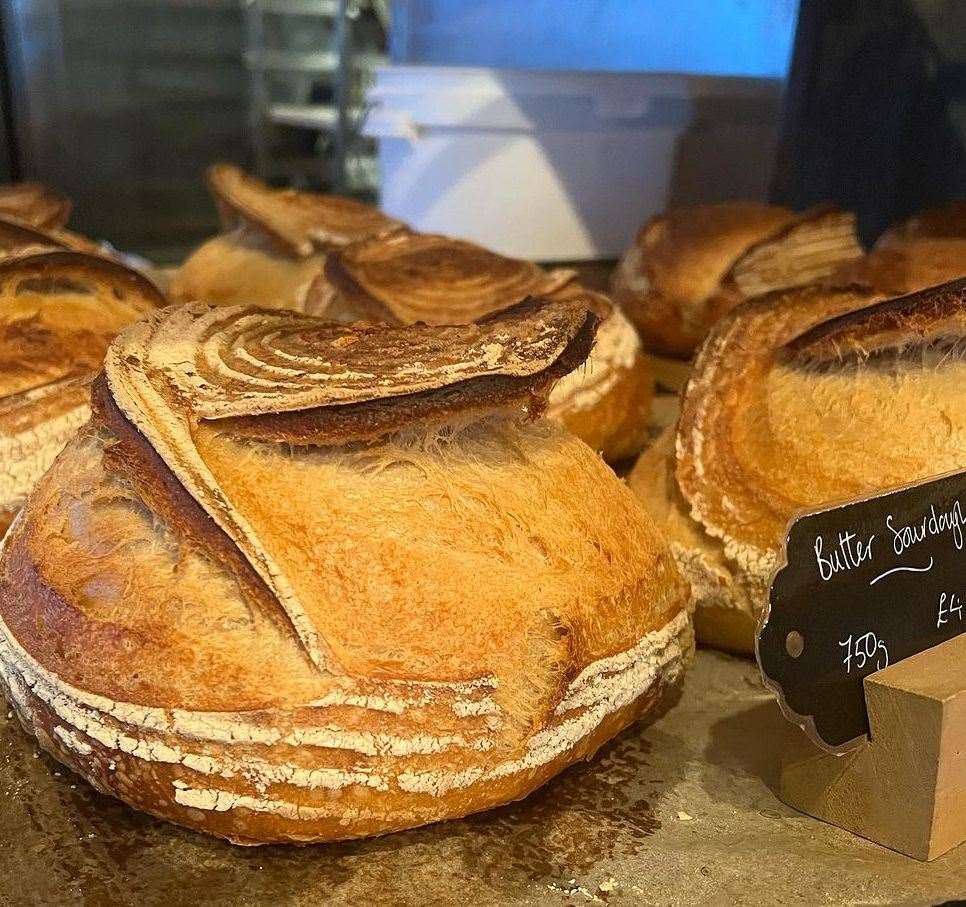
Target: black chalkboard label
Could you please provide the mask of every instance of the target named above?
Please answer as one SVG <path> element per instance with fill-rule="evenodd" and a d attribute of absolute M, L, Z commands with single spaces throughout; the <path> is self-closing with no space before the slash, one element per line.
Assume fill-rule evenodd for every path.
<path fill-rule="evenodd" d="M 862 679 L 873 672 L 949 639 L 966 630 L 966 543 L 966 473 L 960 472 L 869 498 L 802 515 L 791 522 L 785 548 L 785 562 L 773 579 L 767 608 L 758 631 L 757 656 L 765 683 L 777 694 L 787 717 L 801 725 L 817 743 L 834 752 L 845 752 L 863 740 L 869 732 Z"/>

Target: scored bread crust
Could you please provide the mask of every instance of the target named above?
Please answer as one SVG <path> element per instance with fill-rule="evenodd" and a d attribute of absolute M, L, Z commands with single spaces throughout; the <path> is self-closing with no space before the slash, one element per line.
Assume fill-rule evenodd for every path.
<path fill-rule="evenodd" d="M 118 330 L 165 302 L 155 287 L 141 275 L 113 261 L 75 251 L 32 250 L 28 247 L 0 259 L 0 477 L 0 528 L 5 531 L 18 507 L 59 451 L 89 415 L 90 381 L 102 362 L 107 346 Z"/>
<path fill-rule="evenodd" d="M 863 254 L 855 234 L 854 216 L 825 206 L 797 214 L 785 208 L 749 202 L 729 202 L 672 210 L 649 220 L 619 263 L 611 282 L 615 299 L 636 325 L 647 349 L 662 355 L 689 358 L 720 317 L 744 300 L 769 291 L 802 285 L 826 276 L 842 264 Z"/>
<path fill-rule="evenodd" d="M 556 377 L 579 364 L 592 342 L 598 317 L 577 300 L 532 300 L 476 324 L 451 328 L 339 326 L 295 314 L 193 307 L 165 311 L 131 328 L 114 343 L 96 387 L 94 418 L 55 462 L 12 527 L 0 565 L 0 670 L 19 718 L 45 748 L 96 786 L 150 813 L 242 843 L 327 840 L 376 834 L 476 811 L 524 796 L 571 762 L 590 755 L 680 679 L 692 647 L 684 584 L 659 533 L 624 486 L 588 447 L 545 420 L 535 420 Z"/>
<path fill-rule="evenodd" d="M 403 233 L 356 243 L 332 254 L 311 292 L 310 313 L 345 319 L 368 318 L 407 325 L 420 321 L 432 324 L 465 324 L 503 309 L 531 295 L 545 297 L 574 284 L 576 273 L 568 269 L 546 270 L 529 261 L 506 257 L 473 243 L 435 234 Z"/>
<path fill-rule="evenodd" d="M 364 319 L 392 323 L 466 324 L 503 309 L 530 294 L 563 298 L 576 294 L 590 296 L 576 281 L 576 273 L 568 269 L 545 270 L 532 262 L 506 257 L 470 242 L 432 234 L 402 233 L 350 245 L 329 255 L 324 268 L 309 292 L 307 311 L 342 320 Z M 654 384 L 634 326 L 602 294 L 592 294 L 602 312 L 610 313 L 602 325 L 586 366 L 565 376 L 552 390 L 548 416 L 564 425 L 612 463 L 638 453 L 646 440 Z"/>
<path fill-rule="evenodd" d="M 758 616 L 763 608 L 789 520 L 799 511 L 885 489 L 966 465 L 966 403 L 958 389 L 966 375 L 959 342 L 965 329 L 966 283 L 956 282 L 896 300 L 882 300 L 882 295 L 861 287 L 831 289 L 819 286 L 779 293 L 746 304 L 719 322 L 702 349 L 684 397 L 676 438 L 671 490 L 645 478 L 653 464 L 640 466 L 633 486 L 654 516 L 672 530 L 672 546 L 685 573 L 690 573 L 698 611 L 696 631 L 709 644 L 751 652 Z M 896 435 L 901 425 L 915 426 L 915 436 Z"/>
<path fill-rule="evenodd" d="M 352 199 L 288 189 L 274 189 L 233 165 L 221 163 L 211 166 L 205 176 L 222 221 L 223 234 L 204 242 L 184 263 L 173 278 L 169 296 L 176 302 L 200 301 L 220 305 L 248 304 L 304 311 L 311 280 L 321 271 L 327 252 L 356 241 L 406 230 L 405 225 L 370 206 Z"/>

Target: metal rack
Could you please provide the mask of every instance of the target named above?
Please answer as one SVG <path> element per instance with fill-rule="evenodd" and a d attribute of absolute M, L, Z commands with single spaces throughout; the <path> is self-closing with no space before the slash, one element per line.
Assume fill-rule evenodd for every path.
<path fill-rule="evenodd" d="M 250 128 L 256 172 L 263 178 L 367 196 L 375 192 L 376 171 L 372 144 L 361 137 L 365 89 L 376 66 L 383 61 L 387 26 L 387 5 L 369 0 L 244 0 L 247 43 L 244 60 L 251 82 Z"/>

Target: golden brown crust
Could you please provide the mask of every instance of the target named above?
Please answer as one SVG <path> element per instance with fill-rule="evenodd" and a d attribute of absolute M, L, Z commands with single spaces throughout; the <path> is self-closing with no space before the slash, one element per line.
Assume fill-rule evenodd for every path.
<path fill-rule="evenodd" d="M 294 314 L 202 308 L 168 309 L 117 339 L 94 391 L 95 417 L 58 458 L 11 528 L 0 564 L 0 674 L 21 720 L 42 746 L 104 791 L 171 821 L 246 843 L 340 839 L 375 834 L 473 812 L 522 796 L 574 760 L 588 756 L 679 679 L 692 647 L 684 587 L 663 541 L 626 488 L 588 447 L 545 420 L 519 419 L 519 387 L 544 397 L 553 378 L 587 352 L 597 318 L 575 300 L 534 300 L 476 324 L 456 328 L 335 326 Z M 346 425 L 373 404 L 397 408 L 392 432 L 363 443 L 298 423 L 306 409 L 336 411 Z M 284 425 L 285 442 L 238 434 L 262 418 Z M 431 428 L 413 416 L 434 405 L 442 422 Z"/>
<path fill-rule="evenodd" d="M 907 220 L 893 225 L 880 237 L 876 244 L 877 248 L 920 239 L 966 239 L 966 200 L 956 200 L 945 205 L 920 212 Z"/>
<path fill-rule="evenodd" d="M 370 206 L 352 199 L 286 189 L 275 190 L 231 164 L 219 163 L 209 168 L 206 175 L 208 186 L 217 204 L 225 232 L 229 232 L 241 226 L 253 228 L 278 244 L 282 251 L 295 257 L 307 257 L 317 250 L 343 246 L 351 242 L 404 229 L 404 225 Z"/>
<path fill-rule="evenodd" d="M 664 525 L 675 527 L 678 563 L 691 580 L 699 609 L 707 602 L 708 613 L 695 624 L 707 643 L 734 646 L 743 624 L 750 643 L 789 520 L 798 511 L 899 485 L 966 465 L 965 402 L 960 390 L 966 367 L 959 349 L 966 326 L 966 282 L 959 281 L 900 299 L 881 301 L 881 295 L 862 287 L 831 288 L 816 286 L 770 295 L 744 305 L 717 324 L 698 357 L 684 400 L 676 437 L 674 485 L 683 502 L 665 513 Z M 663 496 L 650 488 L 642 496 L 652 509 Z"/>
<path fill-rule="evenodd" d="M 167 293 L 174 303 L 203 302 L 215 305 L 258 305 L 262 307 L 305 311 L 307 292 L 324 265 L 326 254 L 323 250 L 298 260 L 247 232 L 237 230 L 232 233 L 213 237 L 196 249 L 174 274 Z"/>
<path fill-rule="evenodd" d="M 37 227 L 12 215 L 0 216 L 0 254 L 4 254 L 39 247 L 66 249 L 97 254 L 98 250 L 97 244 L 79 235 L 63 229 L 52 228 L 48 229 Z"/>
<path fill-rule="evenodd" d="M 164 301 L 156 289 L 141 276 L 112 261 L 74 251 L 31 250 L 18 251 L 0 260 L 0 509 L 8 522 L 38 477 L 46 470 L 61 447 L 87 418 L 90 379 L 100 367 L 109 342 L 117 331 Z"/>
<path fill-rule="evenodd" d="M 0 215 L 11 215 L 29 224 L 42 229 L 48 230 L 61 228 L 67 223 L 72 209 L 71 201 L 53 190 L 41 184 L 32 182 L 0 184 Z"/>
<path fill-rule="evenodd" d="M 924 291 L 882 301 L 828 320 L 807 331 L 786 345 L 785 352 L 791 357 L 815 363 L 839 360 L 852 353 L 867 357 L 879 352 L 961 338 L 966 332 L 966 277 Z"/>
<path fill-rule="evenodd" d="M 549 272 L 530 262 L 505 257 L 470 242 L 437 235 L 404 233 L 352 245 L 327 257 L 324 271 L 316 280 L 308 294 L 307 311 L 339 320 L 364 319 L 392 323 L 466 324 L 502 310 L 531 293 L 561 299 L 576 295 L 593 301 L 605 323 L 585 370 L 558 385 L 548 413 L 612 462 L 637 453 L 646 438 L 653 382 L 640 353 L 640 344 L 634 329 L 602 294 L 591 293 L 577 284 L 573 271 L 558 269 Z"/>
<path fill-rule="evenodd" d="M 844 262 L 862 254 L 854 233 L 854 217 L 825 206 L 796 214 L 787 209 L 747 202 L 735 202 L 673 210 L 648 221 L 614 273 L 612 285 L 615 299 L 635 323 L 647 348 L 662 355 L 689 358 L 714 322 L 745 299 L 771 290 L 804 284 L 825 276 Z"/>
<path fill-rule="evenodd" d="M 530 295 L 550 295 L 573 282 L 575 272 L 560 269 L 549 272 L 528 261 L 508 258 L 470 242 L 432 234 L 404 233 L 357 243 L 329 255 L 323 274 L 310 292 L 310 311 L 352 319 L 363 318 L 405 324 L 421 321 L 432 324 L 465 324 L 501 310 Z"/>
<path fill-rule="evenodd" d="M 846 264 L 828 278 L 829 285 L 858 284 L 888 295 L 902 295 L 950 281 L 966 274 L 966 238 L 916 238 L 877 247 L 861 258 Z"/>

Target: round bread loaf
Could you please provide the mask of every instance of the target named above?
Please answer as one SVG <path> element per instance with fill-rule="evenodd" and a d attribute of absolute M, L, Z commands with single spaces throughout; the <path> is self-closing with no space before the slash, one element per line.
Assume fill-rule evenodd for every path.
<path fill-rule="evenodd" d="M 787 209 L 750 202 L 730 202 L 712 205 L 673 209 L 648 221 L 622 258 L 611 281 L 615 300 L 637 327 L 646 349 L 661 356 L 689 358 L 714 324 L 721 316 L 743 301 L 769 291 L 802 285 L 827 276 L 843 263 L 863 254 L 855 234 L 854 215 L 824 207 L 798 214 Z"/>
<path fill-rule="evenodd" d="M 5 531 L 24 498 L 67 441 L 89 417 L 90 381 L 100 368 L 108 345 L 118 331 L 165 302 L 155 287 L 140 274 L 110 260 L 73 251 L 34 251 L 0 257 L 0 530 Z M 0 222 L 0 245 L 3 241 L 4 222 Z M 14 223 L 9 239 L 21 227 Z"/>
<path fill-rule="evenodd" d="M 966 365 L 961 352 L 966 321 L 966 281 L 959 281 L 886 302 L 881 295 L 862 288 L 832 289 L 817 286 L 773 294 L 748 303 L 719 321 L 699 354 L 676 431 L 639 459 L 629 484 L 668 535 L 677 562 L 692 585 L 698 638 L 709 645 L 751 654 L 759 615 L 780 556 L 788 523 L 795 513 L 966 467 Z"/>
<path fill-rule="evenodd" d="M 589 757 L 680 678 L 692 648 L 686 588 L 662 537 L 631 493 L 586 445 L 539 415 L 553 381 L 579 365 L 591 346 L 597 318 L 578 297 L 565 301 L 532 300 L 470 326 L 345 326 L 292 313 L 195 305 L 170 309 L 130 328 L 112 345 L 93 393 L 94 415 L 39 484 L 8 534 L 0 566 L 0 672 L 18 717 L 45 749 L 100 789 L 155 815 L 242 843 L 333 840 L 377 834 L 469 813 L 521 798 L 572 762 Z"/>
<path fill-rule="evenodd" d="M 327 251 L 362 239 L 403 229 L 403 225 L 368 205 L 349 198 L 283 189 L 273 189 L 231 164 L 217 164 L 208 169 L 207 182 L 221 216 L 223 233 L 205 242 L 184 263 L 172 279 L 169 295 L 175 302 L 202 301 L 218 305 L 257 302 L 262 306 L 303 311 L 309 286 L 322 267 Z"/>
<path fill-rule="evenodd" d="M 592 296 L 605 317 L 586 365 L 563 378 L 552 390 L 548 413 L 612 463 L 635 455 L 646 442 L 654 381 L 645 363 L 640 341 L 633 326 L 606 297 L 581 288 L 572 269 L 545 270 L 532 262 L 509 258 L 469 242 L 438 235 L 405 232 L 357 243 L 330 254 L 322 271 L 309 293 L 308 312 L 342 320 L 365 319 L 388 323 L 466 324 L 513 305 L 530 294 L 562 299 L 573 295 Z"/>

